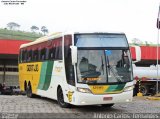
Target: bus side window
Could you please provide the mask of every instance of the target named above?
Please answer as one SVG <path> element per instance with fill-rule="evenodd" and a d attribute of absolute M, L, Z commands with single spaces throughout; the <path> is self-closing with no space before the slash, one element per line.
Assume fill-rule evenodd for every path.
<path fill-rule="evenodd" d="M 19 63 L 22 63 L 22 54 L 23 50 L 21 49 L 19 53 L 18 59 Z"/>
<path fill-rule="evenodd" d="M 59 50 L 58 46 L 59 44 L 57 40 L 55 47 L 55 60 L 59 59 L 58 58 Z"/>
<path fill-rule="evenodd" d="M 48 60 L 49 58 L 49 48 L 46 48 L 46 52 L 45 59 Z"/>
<path fill-rule="evenodd" d="M 26 50 L 23 50 L 22 53 L 22 62 L 26 62 Z"/>
<path fill-rule="evenodd" d="M 55 46 L 51 46 L 53 47 L 49 49 L 49 59 L 51 60 L 55 59 Z"/>
<path fill-rule="evenodd" d="M 20 56 L 20 61 L 19 59 L 20 63 L 23 63 L 24 52 L 25 51 L 21 49 L 20 54 L 19 58 Z"/>
<path fill-rule="evenodd" d="M 61 60 L 62 60 L 62 40 L 59 41 L 58 52 L 59 50 L 58 55 L 58 59 Z"/>
<path fill-rule="evenodd" d="M 25 50 L 24 57 L 24 62 L 27 62 L 27 50 Z"/>
<path fill-rule="evenodd" d="M 37 49 L 33 51 L 33 61 L 37 61 L 38 59 L 38 49 Z"/>
<path fill-rule="evenodd" d="M 46 48 L 42 48 L 44 49 L 41 49 L 40 54 L 40 60 L 45 60 L 46 54 Z"/>
<path fill-rule="evenodd" d="M 50 50 L 50 57 L 53 57 L 54 60 L 62 60 L 62 38 L 57 38 L 59 39 L 53 40 L 53 45 L 51 49 Z"/>
<path fill-rule="evenodd" d="M 27 60 L 28 62 L 32 61 L 32 50 L 29 50 L 27 53 Z"/>
<path fill-rule="evenodd" d="M 72 64 L 71 55 L 71 51 L 70 47 L 72 44 L 72 39 L 71 35 L 67 35 L 69 36 L 65 36 L 64 39 L 64 55 L 65 65 L 65 69 L 66 75 L 67 83 L 71 85 L 75 85 L 75 79 L 74 68 Z"/>

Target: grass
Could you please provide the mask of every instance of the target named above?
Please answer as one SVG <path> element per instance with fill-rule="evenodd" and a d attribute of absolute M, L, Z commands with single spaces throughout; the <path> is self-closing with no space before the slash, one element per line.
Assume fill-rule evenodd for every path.
<path fill-rule="evenodd" d="M 1 29 L 0 30 L 0 39 L 9 39 L 24 40 L 32 40 L 32 41 L 37 39 L 38 38 L 43 36 L 44 35 L 33 32 L 29 32 L 16 30 Z"/>

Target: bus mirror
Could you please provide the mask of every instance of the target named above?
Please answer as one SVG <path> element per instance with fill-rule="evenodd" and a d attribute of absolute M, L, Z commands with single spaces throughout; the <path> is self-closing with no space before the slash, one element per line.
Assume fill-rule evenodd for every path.
<path fill-rule="evenodd" d="M 77 47 L 75 46 L 70 46 L 71 50 L 72 61 L 72 65 L 73 64 L 77 63 Z"/>

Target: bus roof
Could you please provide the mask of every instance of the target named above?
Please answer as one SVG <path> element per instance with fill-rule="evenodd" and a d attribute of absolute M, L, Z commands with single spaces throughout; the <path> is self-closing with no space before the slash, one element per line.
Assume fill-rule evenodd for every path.
<path fill-rule="evenodd" d="M 22 48 L 33 45 L 47 41 L 53 39 L 61 37 L 64 35 L 67 35 L 72 34 L 70 35 L 75 34 L 86 34 L 97 33 L 101 33 L 116 34 L 125 34 L 122 32 L 86 32 L 82 31 L 84 32 L 58 32 L 50 34 L 40 38 L 36 39 L 35 41 L 24 44 L 23 44 L 19 47 Z"/>

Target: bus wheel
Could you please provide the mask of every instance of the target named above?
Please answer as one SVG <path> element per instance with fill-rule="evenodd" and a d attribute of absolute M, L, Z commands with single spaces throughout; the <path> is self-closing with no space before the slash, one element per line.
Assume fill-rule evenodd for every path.
<path fill-rule="evenodd" d="M 26 94 L 27 88 L 27 82 L 25 80 L 24 86 L 24 90 L 23 94 Z"/>
<path fill-rule="evenodd" d="M 61 88 L 60 86 L 57 91 L 57 99 L 58 103 L 62 108 L 66 108 L 69 107 L 69 104 L 64 102 L 64 98 L 62 89 Z"/>
<path fill-rule="evenodd" d="M 113 106 L 115 104 L 102 104 L 102 107 L 108 107 L 109 108 Z"/>
<path fill-rule="evenodd" d="M 27 96 L 27 97 L 32 98 L 33 98 L 32 90 L 31 85 L 28 85 L 27 88 L 26 92 Z"/>

